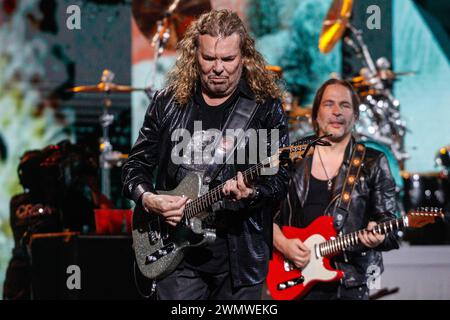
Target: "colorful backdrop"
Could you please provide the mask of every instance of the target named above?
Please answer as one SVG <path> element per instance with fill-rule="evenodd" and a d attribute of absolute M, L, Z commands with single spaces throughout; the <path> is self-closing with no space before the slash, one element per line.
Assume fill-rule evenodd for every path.
<path fill-rule="evenodd" d="M 101 110 L 101 97 L 65 97 L 64 103 L 55 103 L 54 97 L 48 95 L 48 85 L 54 86 L 98 83 L 101 70 L 107 67 L 115 71 L 117 82 L 138 87 L 152 85 L 154 89 L 163 88 L 166 74 L 175 61 L 175 51 L 166 51 L 158 62 L 155 75 L 152 71 L 153 53 L 148 41 L 141 33 L 131 15 L 130 2 L 110 1 L 97 1 L 10 0 L 1 2 L 0 11 L 0 148 L 0 206 L 0 290 L 12 246 L 11 233 L 9 226 L 9 198 L 22 190 L 18 182 L 16 170 L 20 155 L 26 150 L 40 148 L 68 137 L 75 141 L 90 138 L 94 144 L 99 143 L 87 133 L 98 130 L 96 118 Z M 418 75 L 402 78 L 394 84 L 394 93 L 401 103 L 401 115 L 407 122 L 406 148 L 411 157 L 405 164 L 405 169 L 414 172 L 435 171 L 434 157 L 441 146 L 450 145 L 450 79 L 448 26 L 439 12 L 448 9 L 448 1 L 380 0 L 376 1 L 356 0 L 360 26 L 367 36 L 368 45 L 375 48 L 375 59 L 382 55 L 392 57 L 393 69 L 397 71 L 416 71 Z M 282 66 L 286 89 L 301 98 L 301 105 L 310 105 L 314 93 L 319 84 L 333 73 L 344 75 L 344 58 L 342 52 L 346 50 L 339 43 L 329 55 L 319 53 L 317 45 L 322 23 L 332 0 L 212 0 L 212 7 L 236 10 L 246 22 L 256 40 L 257 46 L 270 65 Z M 116 127 L 114 144 L 126 152 L 136 137 L 149 101 L 146 93 L 134 93 L 130 96 L 117 97 L 114 104 L 119 123 Z M 65 26 L 67 6 L 74 3 L 80 6 L 82 27 L 76 32 L 68 32 Z M 372 4 L 378 4 L 387 11 L 381 12 L 381 31 L 368 31 L 364 24 L 369 15 L 365 9 Z"/>

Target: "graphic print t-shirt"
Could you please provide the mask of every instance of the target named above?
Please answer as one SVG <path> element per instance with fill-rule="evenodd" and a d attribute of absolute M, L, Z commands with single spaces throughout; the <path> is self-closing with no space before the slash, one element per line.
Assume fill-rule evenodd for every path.
<path fill-rule="evenodd" d="M 222 129 L 222 124 L 226 122 L 224 118 L 227 109 L 232 108 L 237 101 L 238 97 L 238 90 L 228 99 L 223 103 L 217 106 L 209 106 L 205 101 L 199 89 L 195 97 L 195 102 L 199 107 L 195 121 L 201 121 L 201 131 L 194 131 L 191 139 L 186 149 L 191 151 L 186 155 L 184 163 L 178 168 L 177 180 L 178 184 L 185 177 L 187 173 L 194 171 L 203 171 L 207 168 L 211 153 L 211 148 L 214 144 L 215 140 L 221 136 L 217 133 L 220 133 Z M 204 272 L 215 273 L 229 271 L 228 250 L 226 224 L 224 217 L 218 213 L 216 214 L 211 214 L 211 217 L 205 221 L 203 227 L 212 228 L 216 230 L 216 239 L 214 243 L 203 247 L 191 249 L 185 259 L 185 265 L 190 268 Z M 214 188 L 218 183 L 210 183 L 209 189 Z"/>

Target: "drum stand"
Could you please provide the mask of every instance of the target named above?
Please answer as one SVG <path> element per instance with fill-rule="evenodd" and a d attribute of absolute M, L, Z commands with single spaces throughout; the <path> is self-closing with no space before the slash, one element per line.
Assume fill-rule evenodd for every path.
<path fill-rule="evenodd" d="M 100 144 L 100 156 L 101 180 L 101 191 L 109 200 L 111 196 L 111 169 L 116 166 L 121 166 L 128 155 L 126 155 L 114 150 L 109 137 L 109 128 L 114 121 L 114 115 L 108 112 L 112 103 L 110 97 L 111 90 L 108 88 L 113 86 L 114 73 L 108 70 L 104 70 L 103 72 L 101 81 L 104 85 L 105 96 L 103 106 L 103 114 L 100 116 L 99 121 L 102 128 L 102 136 Z M 169 18 L 177 7 L 180 1 L 179 0 L 175 0 L 166 12 L 163 20 L 158 22 L 157 32 L 154 36 L 152 43 L 155 48 L 154 62 L 152 70 L 152 81 L 155 79 L 157 70 L 156 66 L 159 58 L 162 54 L 170 36 Z M 151 100 L 154 91 L 152 82 L 145 90 L 145 91 Z M 130 88 L 130 92 L 135 90 Z"/>
<path fill-rule="evenodd" d="M 101 82 L 105 84 L 105 97 L 103 101 L 103 112 L 99 119 L 100 124 L 102 128 L 102 137 L 100 140 L 100 148 L 99 146 L 100 154 L 99 161 L 101 172 L 101 191 L 109 200 L 111 197 L 111 169 L 116 166 L 121 166 L 123 162 L 127 157 L 126 155 L 114 150 L 109 138 L 109 128 L 114 121 L 114 115 L 109 112 L 109 110 L 112 104 L 109 87 L 112 83 L 115 74 L 108 70 L 104 70 L 102 76 Z"/>
<path fill-rule="evenodd" d="M 404 148 L 404 136 L 406 132 L 406 122 L 400 118 L 400 103 L 392 94 L 391 90 L 386 87 L 379 74 L 381 72 L 389 72 L 390 64 L 385 58 L 380 60 L 375 64 L 365 43 L 362 36 L 362 31 L 357 29 L 348 22 L 347 27 L 351 32 L 356 43 L 348 36 L 344 37 L 344 41 L 355 51 L 367 68 L 366 72 L 362 75 L 365 81 L 369 83 L 372 88 L 381 95 L 387 98 L 389 105 L 377 106 L 374 112 L 381 120 L 377 124 L 381 132 L 377 132 L 377 136 L 367 136 L 363 135 L 362 139 L 372 138 L 381 142 L 389 146 L 397 160 L 401 163 L 409 157 Z M 389 132 L 383 132 L 383 128 L 385 129 Z"/>

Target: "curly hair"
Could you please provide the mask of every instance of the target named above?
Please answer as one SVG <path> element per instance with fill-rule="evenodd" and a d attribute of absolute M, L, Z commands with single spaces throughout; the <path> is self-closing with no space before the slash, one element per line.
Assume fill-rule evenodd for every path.
<path fill-rule="evenodd" d="M 201 15 L 188 29 L 183 39 L 178 45 L 178 52 L 179 54 L 174 67 L 170 72 L 168 78 L 168 86 L 174 92 L 176 100 L 181 104 L 187 103 L 192 95 L 196 84 L 199 79 L 198 63 L 197 58 L 198 40 L 200 35 L 207 35 L 224 38 L 236 33 L 240 36 L 240 48 L 243 61 L 243 73 L 250 88 L 253 92 L 257 101 L 260 102 L 270 98 L 277 99 L 281 99 L 283 93 L 276 82 L 276 75 L 265 68 L 266 64 L 264 59 L 260 53 L 256 50 L 254 41 L 250 36 L 241 20 L 236 13 L 228 10 L 213 10 L 209 12 Z"/>

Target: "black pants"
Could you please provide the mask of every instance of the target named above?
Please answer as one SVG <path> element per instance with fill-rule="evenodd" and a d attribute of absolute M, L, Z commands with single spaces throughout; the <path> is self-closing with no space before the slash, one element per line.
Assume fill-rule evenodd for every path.
<path fill-rule="evenodd" d="M 262 283 L 245 287 L 233 288 L 231 276 L 230 272 L 226 272 L 217 274 L 210 274 L 187 268 L 179 268 L 165 278 L 158 281 L 156 286 L 157 294 L 159 300 L 257 300 L 261 299 L 262 289 Z"/>
<path fill-rule="evenodd" d="M 348 288 L 338 282 L 332 283 L 319 283 L 314 286 L 303 298 L 303 300 L 368 300 L 369 296 L 369 290 L 367 286 L 363 286 Z"/>
<path fill-rule="evenodd" d="M 27 257 L 13 257 L 9 263 L 6 274 L 3 291 L 3 299 L 8 300 L 27 300 L 31 299 L 31 268 L 30 263 Z"/>

